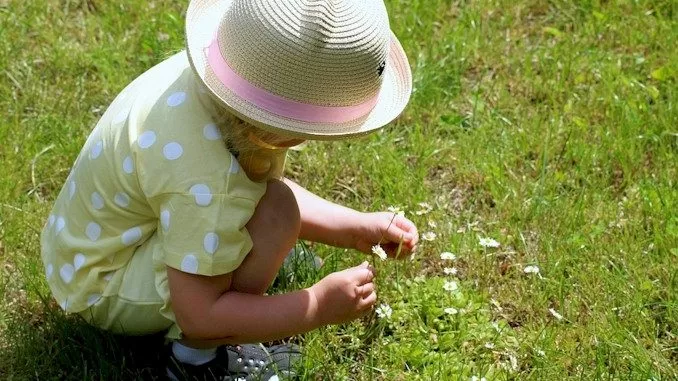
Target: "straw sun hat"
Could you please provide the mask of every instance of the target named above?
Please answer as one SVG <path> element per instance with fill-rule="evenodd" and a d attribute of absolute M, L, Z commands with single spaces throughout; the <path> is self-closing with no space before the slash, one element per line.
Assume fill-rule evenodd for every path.
<path fill-rule="evenodd" d="M 397 39 L 390 30 L 387 13 L 382 0 L 191 0 L 186 17 L 187 50 L 194 70 L 213 95 L 238 116 L 268 131 L 296 137 L 328 140 L 364 134 L 382 127 L 398 116 L 407 104 L 411 91 L 411 74 L 406 55 Z"/>

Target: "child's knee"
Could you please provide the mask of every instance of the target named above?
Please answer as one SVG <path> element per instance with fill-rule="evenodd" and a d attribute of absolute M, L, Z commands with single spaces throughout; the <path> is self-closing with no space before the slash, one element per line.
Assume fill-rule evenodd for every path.
<path fill-rule="evenodd" d="M 299 209 L 296 199 L 291 189 L 281 181 L 277 180 L 270 180 L 267 185 L 267 189 L 256 208 L 252 219 L 248 222 L 247 227 L 254 241 L 258 238 L 268 240 L 278 238 L 286 242 L 288 241 L 293 242 L 297 239 L 300 231 L 301 221 Z"/>

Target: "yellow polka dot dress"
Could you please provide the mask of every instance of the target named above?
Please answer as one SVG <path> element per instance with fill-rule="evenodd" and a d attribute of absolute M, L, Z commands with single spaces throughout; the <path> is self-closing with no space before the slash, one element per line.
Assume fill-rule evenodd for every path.
<path fill-rule="evenodd" d="M 101 298 L 115 274 L 126 267 L 136 252 L 151 252 L 156 269 L 168 266 L 190 273 L 210 276 L 228 273 L 237 268 L 253 246 L 245 226 L 266 189 L 265 184 L 250 181 L 225 146 L 208 110 L 206 100 L 209 96 L 199 85 L 189 65 L 185 52 L 181 52 L 149 70 L 134 81 L 117 96 L 89 136 L 55 204 L 41 235 L 42 253 L 48 284 L 61 307 L 68 312 L 80 312 L 97 303 Z M 166 280 L 155 281 L 162 298 L 169 299 Z M 134 282 L 125 275 L 121 282 Z M 148 274 L 163 274 L 150 268 Z"/>

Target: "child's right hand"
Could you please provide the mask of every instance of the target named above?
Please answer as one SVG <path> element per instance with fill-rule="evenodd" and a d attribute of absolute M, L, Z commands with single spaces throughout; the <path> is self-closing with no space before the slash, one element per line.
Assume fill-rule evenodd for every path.
<path fill-rule="evenodd" d="M 373 281 L 374 271 L 367 261 L 361 265 L 328 275 L 310 288 L 311 292 L 316 298 L 316 317 L 323 325 L 344 323 L 360 317 L 368 313 L 376 302 L 377 297 Z"/>

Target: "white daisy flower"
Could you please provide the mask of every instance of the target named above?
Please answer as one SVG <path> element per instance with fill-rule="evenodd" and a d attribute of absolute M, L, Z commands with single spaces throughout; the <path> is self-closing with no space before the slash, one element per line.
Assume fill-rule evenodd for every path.
<path fill-rule="evenodd" d="M 479 238 L 479 244 L 484 247 L 489 248 L 498 248 L 500 245 L 500 243 L 492 238 L 487 237 L 485 238 Z"/>
<path fill-rule="evenodd" d="M 389 319 L 391 316 L 393 311 L 391 307 L 387 304 L 382 304 L 377 307 L 377 308 L 375 312 L 379 318 L 384 318 Z"/>
<path fill-rule="evenodd" d="M 457 275 L 458 271 L 457 268 L 453 267 L 451 268 L 444 268 L 443 271 L 446 275 L 453 275 L 453 276 Z"/>
<path fill-rule="evenodd" d="M 518 362 L 516 356 L 512 355 L 514 354 L 509 354 L 509 358 L 511 367 L 510 370 L 514 372 L 518 370 Z"/>
<path fill-rule="evenodd" d="M 425 202 L 421 202 L 417 204 L 423 209 L 421 209 L 415 212 L 416 215 L 423 215 L 428 213 L 432 211 L 433 209 L 430 204 L 429 204 Z"/>
<path fill-rule="evenodd" d="M 489 349 L 493 349 L 495 346 L 495 344 L 490 342 L 486 342 L 484 345 L 485 348 Z"/>
<path fill-rule="evenodd" d="M 454 315 L 458 314 L 459 311 L 455 308 L 453 307 L 447 307 L 449 308 L 445 308 L 444 311 L 445 313 L 450 315 Z"/>
<path fill-rule="evenodd" d="M 404 216 L 405 212 L 398 206 L 390 206 L 387 208 L 387 212 L 388 211 L 395 214 L 399 216 Z"/>
<path fill-rule="evenodd" d="M 432 241 L 436 239 L 437 235 L 436 233 L 432 232 L 426 232 L 422 234 L 422 239 L 428 241 Z"/>
<path fill-rule="evenodd" d="M 456 255 L 450 252 L 442 252 L 440 256 L 441 260 L 454 260 L 456 259 Z"/>
<path fill-rule="evenodd" d="M 372 253 L 378 256 L 382 261 L 387 259 L 387 254 L 384 250 L 380 245 L 376 245 L 371 248 Z"/>
<path fill-rule="evenodd" d="M 528 265 L 523 269 L 524 273 L 529 274 L 538 274 L 540 273 L 540 269 L 538 266 L 534 265 Z"/>
<path fill-rule="evenodd" d="M 562 320 L 563 318 L 563 316 L 554 309 L 553 308 L 549 308 L 549 312 L 558 320 Z"/>
<path fill-rule="evenodd" d="M 459 288 L 459 287 L 456 281 L 445 281 L 443 287 L 446 291 L 453 292 L 457 291 Z"/>

